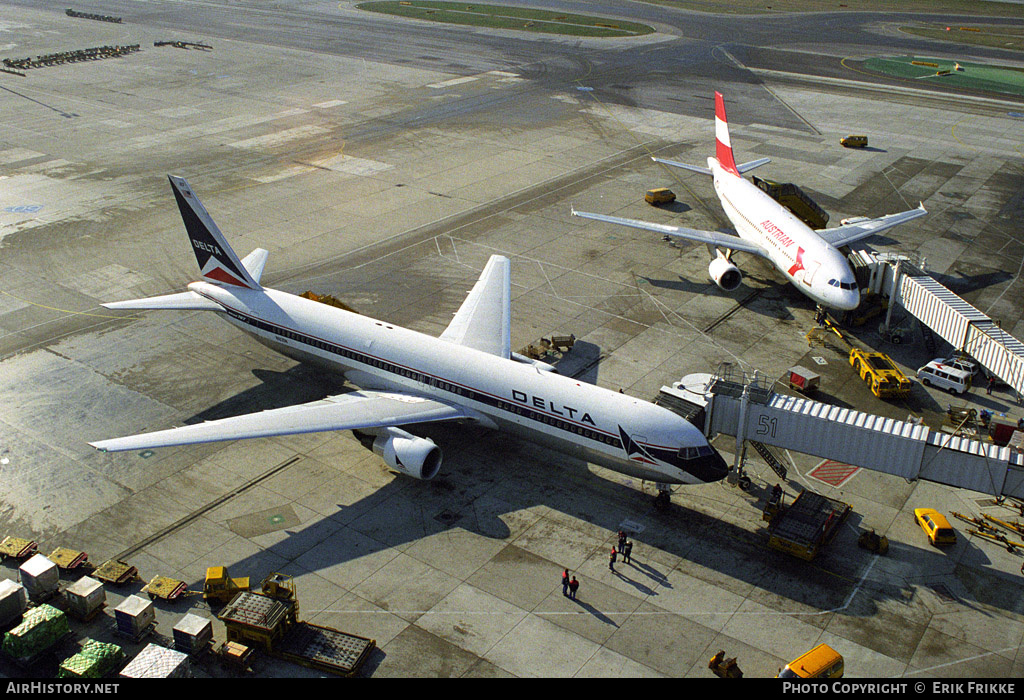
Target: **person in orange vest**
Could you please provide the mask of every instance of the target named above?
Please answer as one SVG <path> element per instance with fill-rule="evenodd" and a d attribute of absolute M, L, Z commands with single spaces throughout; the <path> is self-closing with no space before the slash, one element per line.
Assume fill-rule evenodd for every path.
<path fill-rule="evenodd" d="M 614 566 L 615 561 L 616 563 L 617 555 L 617 550 L 613 547 L 611 550 L 609 561 L 609 569 L 614 572 L 615 571 Z"/>
<path fill-rule="evenodd" d="M 570 584 L 570 579 L 568 570 L 564 568 L 562 576 L 562 580 L 563 596 L 568 596 L 568 591 Z"/>

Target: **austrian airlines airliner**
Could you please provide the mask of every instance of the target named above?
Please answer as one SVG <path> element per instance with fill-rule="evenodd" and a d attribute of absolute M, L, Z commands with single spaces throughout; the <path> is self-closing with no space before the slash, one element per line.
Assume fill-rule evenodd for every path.
<path fill-rule="evenodd" d="M 167 446 L 333 430 L 353 430 L 394 470 L 419 479 L 433 479 L 441 465 L 441 450 L 432 441 L 406 432 L 401 426 L 442 421 L 464 421 L 510 432 L 573 456 L 638 478 L 669 484 L 693 484 L 720 480 L 729 468 L 698 428 L 666 408 L 558 374 L 552 366 L 511 353 L 510 263 L 507 257 L 493 255 L 448 328 L 437 338 L 263 286 L 259 282 L 268 254 L 259 248 L 241 261 L 184 179 L 171 176 L 170 181 L 203 277 L 181 293 L 103 305 L 112 309 L 209 310 L 283 355 L 342 374 L 361 389 L 309 403 L 120 438 L 90 443 L 102 451 L 137 450 Z"/>
<path fill-rule="evenodd" d="M 656 231 L 666 235 L 705 243 L 715 253 L 708 270 L 711 278 L 722 290 L 732 291 L 740 285 L 742 276 L 731 255 L 737 250 L 767 258 L 799 290 L 822 306 L 840 310 L 849 310 L 858 307 L 860 295 L 851 266 L 838 248 L 926 214 L 923 204 L 916 209 L 872 219 L 858 219 L 837 228 L 813 230 L 767 194 L 742 177 L 743 173 L 771 161 L 765 158 L 737 165 L 732 150 L 723 97 L 716 91 L 716 157 L 708 157 L 706 168 L 653 157 L 658 162 L 712 176 L 714 187 L 725 213 L 739 236 L 659 224 L 599 214 L 571 211 L 576 216 Z"/>

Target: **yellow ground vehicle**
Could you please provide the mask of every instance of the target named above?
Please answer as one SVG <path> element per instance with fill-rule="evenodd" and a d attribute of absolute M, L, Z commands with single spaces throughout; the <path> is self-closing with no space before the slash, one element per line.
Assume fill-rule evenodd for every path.
<path fill-rule="evenodd" d="M 203 591 L 203 599 L 223 603 L 227 603 L 238 591 L 248 591 L 250 587 L 249 577 L 233 579 L 229 577 L 226 567 L 222 566 L 207 567 Z"/>
<path fill-rule="evenodd" d="M 941 513 L 929 508 L 919 508 L 914 510 L 914 518 L 925 533 L 931 543 L 936 546 L 953 545 L 956 541 L 956 534 L 946 518 Z"/>
<path fill-rule="evenodd" d="M 844 670 L 843 656 L 826 644 L 821 644 L 786 665 L 778 674 L 777 678 L 839 678 L 843 676 Z"/>
<path fill-rule="evenodd" d="M 656 188 L 647 191 L 644 198 L 646 202 L 652 205 L 666 204 L 673 202 L 676 198 L 674 192 L 667 188 Z"/>
<path fill-rule="evenodd" d="M 909 393 L 911 386 L 910 380 L 900 371 L 888 356 L 882 353 L 865 351 L 859 348 L 852 348 L 849 355 L 850 364 L 858 373 L 861 379 L 867 383 L 871 391 L 876 397 L 883 398 L 902 397 Z"/>
<path fill-rule="evenodd" d="M 839 140 L 841 145 L 848 148 L 863 148 L 867 146 L 868 142 L 867 136 L 861 135 L 849 135 Z"/>

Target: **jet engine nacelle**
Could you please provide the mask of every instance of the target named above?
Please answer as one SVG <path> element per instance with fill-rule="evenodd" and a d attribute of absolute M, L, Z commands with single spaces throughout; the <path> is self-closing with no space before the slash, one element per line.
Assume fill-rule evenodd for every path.
<path fill-rule="evenodd" d="M 716 284 L 720 288 L 726 291 L 732 291 L 740 286 L 742 279 L 742 274 L 737 266 L 728 259 L 720 255 L 710 262 L 708 270 L 709 275 Z"/>
<path fill-rule="evenodd" d="M 372 441 L 372 451 L 382 457 L 389 467 L 416 479 L 429 480 L 436 476 L 441 466 L 442 457 L 440 448 L 431 440 L 417 437 L 397 428 L 389 427 Z"/>

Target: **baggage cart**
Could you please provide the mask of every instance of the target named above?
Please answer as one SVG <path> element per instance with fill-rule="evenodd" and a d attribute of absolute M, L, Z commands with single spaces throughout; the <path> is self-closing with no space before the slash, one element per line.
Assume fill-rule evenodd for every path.
<path fill-rule="evenodd" d="M 39 545 L 34 541 L 7 535 L 0 543 L 0 558 L 5 559 L 8 557 L 19 559 L 23 559 L 36 554 Z"/>
<path fill-rule="evenodd" d="M 820 552 L 835 536 L 851 510 L 851 505 L 805 490 L 796 499 L 789 507 L 782 509 L 772 518 L 768 528 L 769 539 L 768 544 L 771 548 L 788 553 L 808 561 L 813 560 Z"/>
<path fill-rule="evenodd" d="M 94 577 L 104 582 L 119 585 L 125 584 L 139 579 L 139 573 L 137 568 L 125 562 L 112 559 L 105 562 L 92 573 Z"/>
<path fill-rule="evenodd" d="M 71 571 L 83 567 L 88 566 L 88 555 L 84 552 L 61 547 L 57 547 L 47 558 L 54 562 L 62 571 Z"/>
<path fill-rule="evenodd" d="M 795 390 L 806 394 L 816 391 L 820 382 L 820 375 L 806 368 L 798 366 L 794 366 L 789 369 L 789 387 Z"/>
<path fill-rule="evenodd" d="M 375 640 L 345 633 L 335 629 L 312 624 L 307 622 L 299 622 L 290 628 L 281 643 L 272 650 L 271 654 L 310 668 L 344 676 L 352 676 L 357 672 L 375 647 Z"/>
<path fill-rule="evenodd" d="M 187 592 L 187 585 L 185 581 L 170 578 L 158 575 L 152 578 L 148 584 L 144 587 L 143 591 L 147 593 L 152 601 L 158 598 L 170 601 L 178 598 Z"/>

